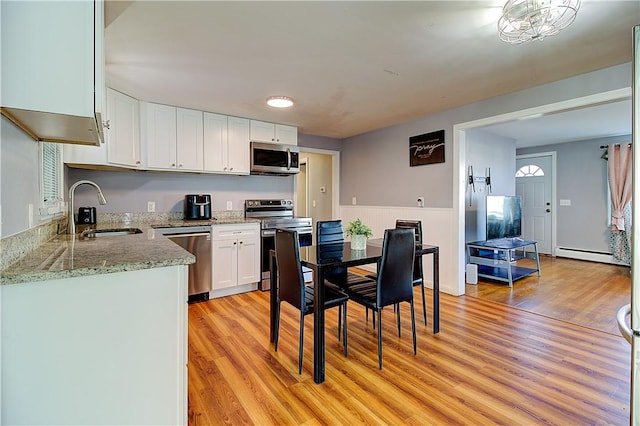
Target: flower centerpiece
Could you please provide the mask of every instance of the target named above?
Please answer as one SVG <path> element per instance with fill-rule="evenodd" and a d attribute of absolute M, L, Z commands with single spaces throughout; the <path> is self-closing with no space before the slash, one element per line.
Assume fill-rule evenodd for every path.
<path fill-rule="evenodd" d="M 358 218 L 349 223 L 349 224 L 345 230 L 346 235 L 351 236 L 351 248 L 354 250 L 365 250 L 367 238 L 370 238 L 373 234 L 371 228 L 365 224 Z"/>

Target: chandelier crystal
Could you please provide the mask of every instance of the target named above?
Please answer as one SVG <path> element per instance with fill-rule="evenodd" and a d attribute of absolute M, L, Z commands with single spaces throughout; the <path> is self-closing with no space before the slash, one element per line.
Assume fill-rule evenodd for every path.
<path fill-rule="evenodd" d="M 546 37 L 556 35 L 574 21 L 582 0 L 508 0 L 503 8 L 503 13 L 498 22 L 498 32 L 500 39 L 508 43 L 517 44 L 537 39 L 541 40 Z"/>

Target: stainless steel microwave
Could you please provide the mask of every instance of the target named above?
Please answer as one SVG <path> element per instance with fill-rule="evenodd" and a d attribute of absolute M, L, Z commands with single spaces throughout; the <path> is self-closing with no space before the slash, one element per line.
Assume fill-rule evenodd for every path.
<path fill-rule="evenodd" d="M 285 145 L 257 142 L 251 142 L 250 147 L 250 170 L 251 174 L 262 174 L 285 175 L 297 174 L 300 170 L 300 157 L 299 148 L 294 145 Z"/>

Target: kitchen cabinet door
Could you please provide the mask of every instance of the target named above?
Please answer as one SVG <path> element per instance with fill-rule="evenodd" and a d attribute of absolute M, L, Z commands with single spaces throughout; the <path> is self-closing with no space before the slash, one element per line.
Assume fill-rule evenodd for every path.
<path fill-rule="evenodd" d="M 203 112 L 195 110 L 180 108 L 176 108 L 176 129 L 177 133 L 176 146 L 177 170 L 182 171 L 203 171 L 203 151 L 204 147 L 203 140 Z"/>
<path fill-rule="evenodd" d="M 237 277 L 238 285 L 254 283 L 260 280 L 260 238 L 247 236 L 240 239 L 238 244 Z"/>
<path fill-rule="evenodd" d="M 298 143 L 297 127 L 277 124 L 275 126 L 275 138 L 277 143 L 284 144 L 293 145 L 297 145 Z"/>
<path fill-rule="evenodd" d="M 235 174 L 248 175 L 250 170 L 250 127 L 248 119 L 235 117 L 228 117 L 228 172 Z"/>
<path fill-rule="evenodd" d="M 107 127 L 105 130 L 108 153 L 108 162 L 112 164 L 121 165 L 137 168 L 141 168 L 140 137 L 139 106 L 138 100 L 126 95 L 112 89 L 107 89 Z"/>
<path fill-rule="evenodd" d="M 217 290 L 235 286 L 237 285 L 237 239 L 233 239 L 213 240 L 212 245 L 212 256 L 213 278 L 212 289 Z"/>
<path fill-rule="evenodd" d="M 271 123 L 254 120 L 250 120 L 250 135 L 251 141 L 255 141 L 271 143 L 275 143 L 275 124 Z"/>
<path fill-rule="evenodd" d="M 209 113 L 204 113 L 204 170 L 211 172 L 224 172 L 228 166 L 228 143 L 227 139 L 228 131 L 228 117 L 224 115 Z"/>
<path fill-rule="evenodd" d="M 177 167 L 177 157 L 176 148 L 177 144 L 176 117 L 176 107 L 145 102 L 140 102 L 140 111 L 142 117 L 141 138 L 145 147 L 146 155 L 146 168 L 153 169 L 175 170 Z"/>

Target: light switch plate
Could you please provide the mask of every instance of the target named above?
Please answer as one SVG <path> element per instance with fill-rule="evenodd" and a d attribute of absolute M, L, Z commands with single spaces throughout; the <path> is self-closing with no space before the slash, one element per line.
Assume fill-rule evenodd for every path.
<path fill-rule="evenodd" d="M 559 205 L 562 206 L 571 206 L 571 200 L 569 199 L 560 199 L 559 201 Z"/>
<path fill-rule="evenodd" d="M 227 201 L 226 204 L 226 209 L 228 210 L 232 210 L 233 206 L 232 208 L 232 201 Z"/>
<path fill-rule="evenodd" d="M 147 213 L 148 212 L 155 212 L 155 202 L 153 201 L 148 201 Z"/>

